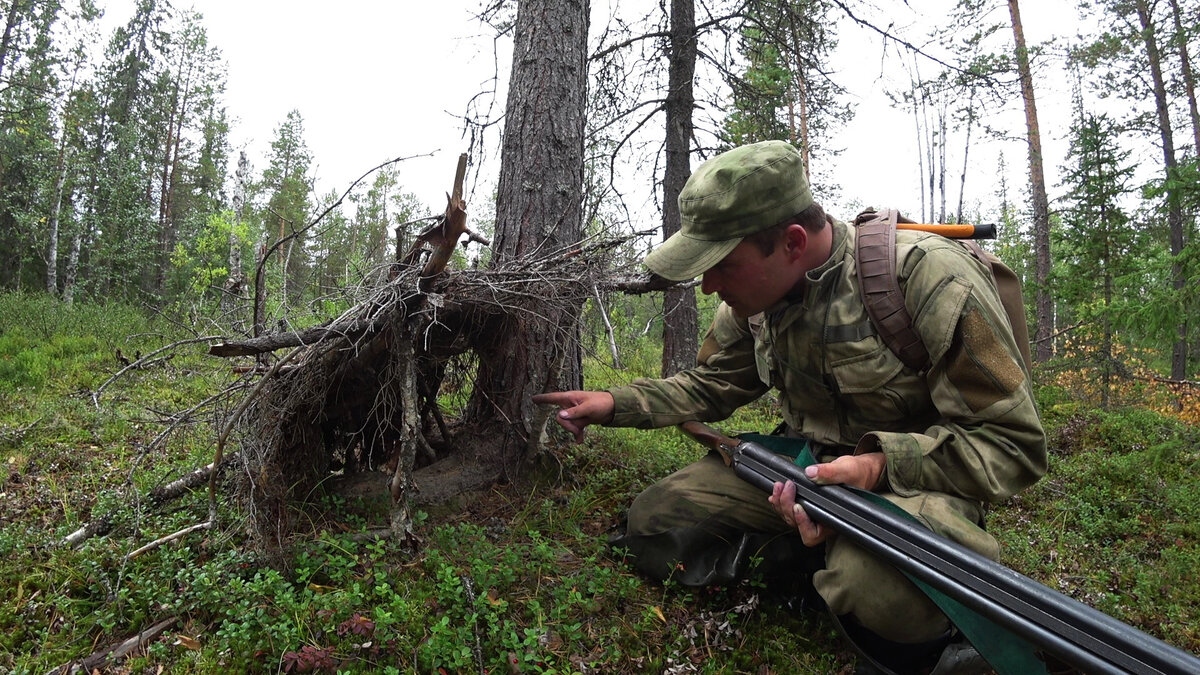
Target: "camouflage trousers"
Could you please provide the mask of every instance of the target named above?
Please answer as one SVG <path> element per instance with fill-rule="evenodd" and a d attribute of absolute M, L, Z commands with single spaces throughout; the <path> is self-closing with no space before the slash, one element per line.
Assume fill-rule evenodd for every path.
<path fill-rule="evenodd" d="M 933 602 L 898 570 L 878 560 L 849 541 L 835 535 L 826 541 L 823 550 L 804 547 L 798 534 L 787 526 L 768 503 L 766 494 L 737 477 L 714 452 L 645 489 L 629 508 L 627 532 L 609 543 L 628 552 L 638 570 L 655 579 L 671 578 L 685 585 L 727 584 L 743 576 L 754 560 L 765 577 L 793 577 L 811 584 L 835 616 L 851 615 L 863 626 L 891 641 L 908 644 L 929 641 L 947 633 L 950 623 Z M 924 493 L 910 498 L 884 492 L 882 496 L 899 506 L 933 531 L 995 560 L 998 554 L 998 543 L 979 526 L 984 513 L 978 504 L 941 493 Z"/>

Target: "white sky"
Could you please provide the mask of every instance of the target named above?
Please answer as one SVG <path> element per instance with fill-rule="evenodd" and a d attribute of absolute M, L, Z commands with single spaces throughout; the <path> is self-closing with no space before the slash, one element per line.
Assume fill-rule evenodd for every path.
<path fill-rule="evenodd" d="M 261 172 L 274 130 L 294 108 L 304 116 L 306 141 L 315 159 L 318 196 L 335 189 L 339 194 L 368 169 L 394 157 L 429 155 L 400 164 L 400 185 L 425 203 L 440 210 L 450 186 L 457 156 L 469 148 L 460 118 L 472 96 L 493 87 L 494 49 L 502 59 L 501 88 L 507 76 L 509 41 L 496 43 L 471 15 L 477 0 L 347 0 L 338 4 L 314 0 L 195 0 L 193 7 L 204 15 L 210 43 L 222 49 L 228 65 L 227 107 L 234 124 L 231 137 L 235 152 L 245 147 L 255 174 Z M 866 203 L 895 206 L 914 214 L 920 209 L 912 112 L 891 110 L 881 92 L 879 38 L 847 22 L 840 29 L 841 50 L 852 55 L 838 62 L 855 102 L 856 118 L 836 139 L 844 149 L 835 169 L 846 205 L 826 204 L 836 216 L 852 217 L 839 209 Z M 981 142 L 977 133 L 971 149 L 972 171 L 967 184 L 968 200 L 990 202 L 993 197 L 997 154 L 1002 147 L 1010 168 L 1010 199 L 1021 200 L 1027 181 L 1024 143 Z M 1065 80 L 1056 83 L 1043 78 L 1037 83 L 1047 169 L 1053 191 L 1056 171 L 1065 153 L 1069 94 Z M 1067 0 L 1040 0 L 1021 7 L 1029 44 L 1048 39 L 1052 30 L 1075 25 Z M 905 3 L 893 0 L 897 30 L 916 19 L 910 7 L 944 5 L 948 1 Z M 105 4 L 107 26 L 126 22 L 133 0 L 111 0 Z M 947 180 L 952 183 L 948 203 L 956 204 L 960 158 L 951 153 Z M 1024 136 L 1019 97 L 1008 110 L 1010 132 Z M 500 157 L 493 146 L 483 171 L 496 172 Z M 475 200 L 485 203 L 493 186 L 483 183 Z M 498 109 L 504 105 L 505 90 L 495 95 Z M 1004 10 L 996 18 L 1008 20 Z"/>

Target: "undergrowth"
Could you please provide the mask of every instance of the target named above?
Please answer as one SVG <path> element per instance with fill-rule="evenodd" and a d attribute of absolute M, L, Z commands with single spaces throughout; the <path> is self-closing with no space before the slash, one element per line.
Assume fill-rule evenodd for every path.
<path fill-rule="evenodd" d="M 634 497 L 652 482 L 700 456 L 705 450 L 677 432 L 590 428 L 584 444 L 555 443 L 551 449 L 561 477 L 552 483 L 523 488 L 508 485 L 470 498 L 454 510 L 419 515 L 417 552 L 367 533 L 386 522 L 386 514 L 341 497 L 316 497 L 288 569 L 266 568 L 251 554 L 237 506 L 220 503 L 221 528 L 194 533 L 130 560 L 128 554 L 147 542 L 207 519 L 207 496 L 203 489 L 159 507 L 144 500 L 150 489 L 212 460 L 214 429 L 201 419 L 182 426 L 155 452 L 145 450 L 174 411 L 185 409 L 232 380 L 227 363 L 202 356 L 202 345 L 154 368 L 130 372 L 108 387 L 97 408 L 90 395 L 122 367 L 115 350 L 131 358 L 187 336 L 176 327 L 123 306 L 65 308 L 40 296 L 0 295 L 0 529 L 0 672 L 44 673 L 170 619 L 166 630 L 108 672 L 581 673 L 846 673 L 854 661 L 823 615 L 789 610 L 752 579 L 735 587 L 694 590 L 640 579 L 605 543 Z M 1185 649 L 1200 651 L 1200 535 L 1197 431 L 1135 406 L 1103 412 L 1072 402 L 1057 392 L 1045 411 L 1055 453 L 1048 478 L 991 513 L 989 527 L 1003 542 L 1005 563 Z M 590 358 L 584 372 L 590 387 L 604 387 L 654 372 L 659 357 L 645 340 L 622 343 L 627 364 L 619 371 Z M 724 431 L 770 431 L 779 417 L 769 397 L 719 425 Z M 111 530 L 74 548 L 58 544 L 64 536 L 101 515 L 111 517 Z"/>

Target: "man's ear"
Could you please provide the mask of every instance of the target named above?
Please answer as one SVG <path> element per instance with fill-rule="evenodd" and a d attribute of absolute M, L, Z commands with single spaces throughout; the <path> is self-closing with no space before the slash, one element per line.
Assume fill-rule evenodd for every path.
<path fill-rule="evenodd" d="M 809 232 L 802 226 L 796 223 L 792 223 L 785 229 L 784 238 L 784 246 L 790 260 L 797 260 L 808 250 L 810 242 Z"/>

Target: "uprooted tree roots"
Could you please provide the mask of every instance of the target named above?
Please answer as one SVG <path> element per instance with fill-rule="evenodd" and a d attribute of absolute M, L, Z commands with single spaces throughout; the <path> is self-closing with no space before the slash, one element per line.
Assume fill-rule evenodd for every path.
<path fill-rule="evenodd" d="M 281 552 L 291 534 L 293 505 L 308 498 L 337 472 L 386 485 L 392 501 L 391 532 L 396 537 L 412 536 L 410 509 L 415 499 L 433 502 L 495 481 L 502 466 L 529 459 L 487 448 L 487 431 L 444 416 L 437 398 L 451 389 L 457 400 L 477 399 L 477 392 L 467 391 L 479 360 L 505 331 L 538 323 L 565 334 L 575 329 L 578 312 L 571 313 L 568 326 L 554 308 L 580 307 L 598 286 L 612 287 L 610 252 L 626 239 L 613 239 L 535 259 L 519 260 L 492 269 L 445 272 L 430 279 L 415 265 L 393 265 L 388 279 L 371 290 L 367 297 L 336 319 L 313 329 L 212 346 L 210 353 L 221 356 L 252 355 L 302 345 L 302 352 L 260 389 L 238 425 L 243 458 L 239 494 L 251 515 L 251 528 L 265 552 Z M 529 435 L 540 436 L 545 417 L 529 425 Z"/>

